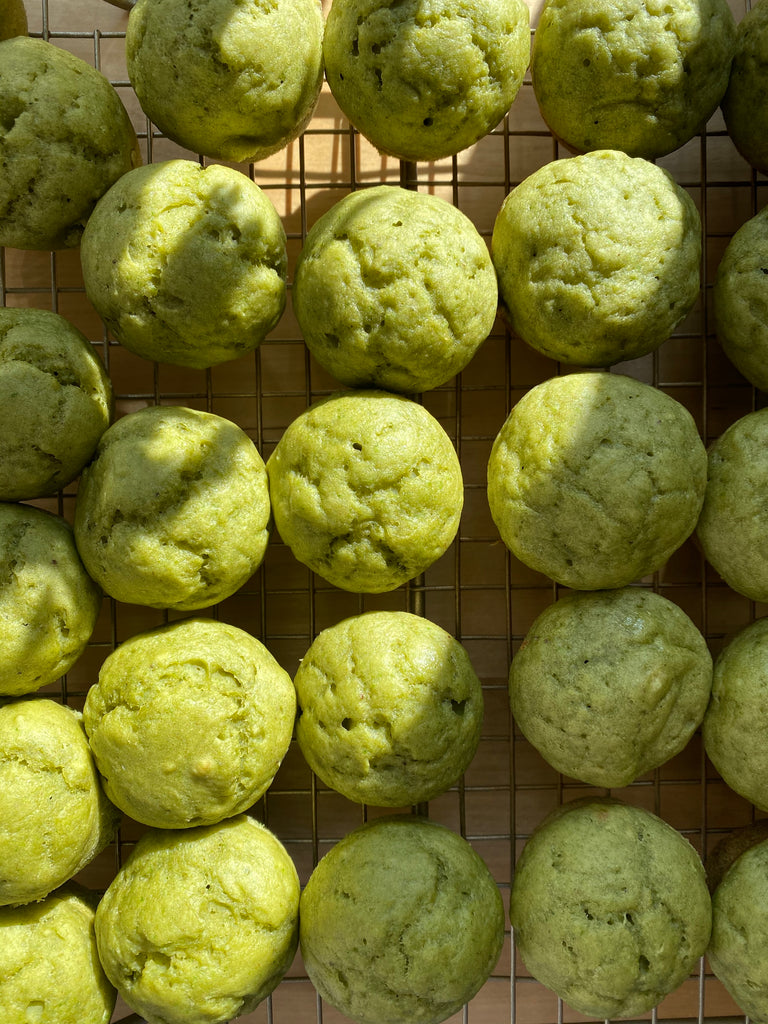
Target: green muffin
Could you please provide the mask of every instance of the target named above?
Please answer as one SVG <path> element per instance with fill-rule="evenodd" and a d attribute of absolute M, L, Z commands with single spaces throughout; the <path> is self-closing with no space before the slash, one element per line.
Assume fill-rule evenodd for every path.
<path fill-rule="evenodd" d="M 712 685 L 712 659 L 704 638 L 689 617 L 677 605 L 652 591 L 630 587 L 617 590 L 568 594 L 539 614 L 512 662 L 509 679 L 511 709 L 521 731 L 557 771 L 595 786 L 614 787 L 626 786 L 645 772 L 662 764 L 684 748 L 704 717 Z"/>
<path fill-rule="evenodd" d="M 706 485 L 706 452 L 691 414 L 676 400 L 657 389 L 622 375 L 598 372 L 581 372 L 553 378 L 532 388 L 513 409 L 494 442 L 488 465 L 488 498 L 492 516 L 506 545 L 524 564 L 574 589 L 591 590 L 619 588 L 660 568 L 695 528 Z"/>
<path fill-rule="evenodd" d="M 162 132 L 185 148 L 221 160 L 240 162 L 257 161 L 283 148 L 300 134 L 312 116 L 323 80 L 322 46 L 323 20 L 319 0 L 198 0 L 192 5 L 186 0 L 138 0 L 130 15 L 126 36 L 126 53 L 129 77 L 143 110 Z"/>
<path fill-rule="evenodd" d="M 534 37 L 531 59 L 532 84 L 542 115 L 555 136 L 578 152 L 600 149 L 620 149 L 631 155 L 654 159 L 676 150 L 702 129 L 715 111 L 727 87 L 736 34 L 733 16 L 726 0 L 635 0 L 546 0 Z"/>
<path fill-rule="evenodd" d="M 0 40 L 28 34 L 28 22 L 23 0 L 0 0 Z"/>
<path fill-rule="evenodd" d="M 492 258 L 498 274 L 502 306 L 514 331 L 536 350 L 552 358 L 579 365 L 604 366 L 642 356 L 659 347 L 690 311 L 700 293 L 701 221 L 692 199 L 664 169 L 616 150 L 603 150 L 568 159 L 553 161 L 538 169 L 508 194 L 496 218 L 492 239 Z"/>
<path fill-rule="evenodd" d="M 120 645 L 103 663 L 97 683 L 89 689 L 83 711 L 85 728 L 108 798 L 135 820 L 159 828 L 180 828 L 213 823 L 246 810 L 268 789 L 292 738 L 296 701 L 292 680 L 263 645 L 245 631 L 219 621 L 192 618 L 135 636 Z"/>
<path fill-rule="evenodd" d="M 530 973 L 578 1012 L 603 1019 L 633 1017 L 647 1012 L 689 977 L 707 947 L 711 925 L 711 904 L 701 860 L 689 842 L 662 820 L 644 809 L 613 800 L 587 798 L 559 807 L 532 833 L 517 863 L 509 908 L 518 951 Z"/>
<path fill-rule="evenodd" d="M 317 864 L 302 894 L 300 906 L 300 939 L 302 956 L 308 975 L 322 997 L 358 1024 L 438 1024 L 460 1009 L 484 985 L 499 957 L 504 935 L 504 913 L 500 895 L 486 864 L 463 838 L 443 826 L 416 817 L 388 816 L 362 826 L 337 843 Z"/>
<path fill-rule="evenodd" d="M 768 89 L 768 4 L 761 0 L 748 8 L 737 27 L 735 50 L 728 86 L 722 100 L 721 106 L 728 134 L 741 155 L 755 168 L 764 173 L 768 171 L 768 119 L 762 99 Z"/>
<path fill-rule="evenodd" d="M 4 906 L 0 911 L 0 1013 L 5 1024 L 26 1024 L 49 1021 L 59 1024 L 109 1024 L 116 1001 L 116 992 L 107 979 L 98 959 L 93 924 L 97 896 L 77 886 L 67 884 L 41 901 L 14 908 Z"/>
<path fill-rule="evenodd" d="M 298 939 L 299 880 L 293 862 L 277 838 L 253 819 L 243 815 L 210 826 L 181 831 L 152 829 L 144 834 L 111 883 L 96 911 L 95 929 L 99 955 L 106 973 L 126 1003 L 150 1024 L 221 1024 L 253 1009 L 276 987 L 293 959 Z"/>
<path fill-rule="evenodd" d="M 354 616 L 324 630 L 316 637 L 299 666 L 294 680 L 299 708 L 296 737 L 308 764 L 325 783 L 355 802 L 396 807 L 427 801 L 450 787 L 467 768 L 478 746 L 483 716 L 482 688 L 464 648 L 454 637 L 432 622 L 411 613 L 381 611 Z"/>
<path fill-rule="evenodd" d="M 447 550 L 456 535 L 463 504 L 463 482 L 459 461 L 451 441 L 436 419 L 422 406 L 408 398 L 379 391 L 349 391 L 316 402 L 289 425 L 268 460 L 267 467 L 275 525 L 281 537 L 297 559 L 333 585 L 349 591 L 378 593 L 391 590 L 422 573 Z"/>
<path fill-rule="evenodd" d="M 293 307 L 307 346 L 317 361 L 339 381 L 351 387 L 375 387 L 398 392 L 418 392 L 439 386 L 462 370 L 491 331 L 495 319 L 498 294 L 496 276 L 486 244 L 471 221 L 457 208 L 436 196 L 383 185 L 353 192 L 334 205 L 310 230 L 296 266 L 292 295 Z"/>
<path fill-rule="evenodd" d="M 147 359 L 203 369 L 254 350 L 280 319 L 286 303 L 286 236 L 279 216 L 266 194 L 244 174 L 222 165 L 202 166 L 189 160 L 172 160 L 139 168 L 124 176 L 98 203 L 83 234 L 81 252 L 84 284 L 88 297 L 116 339 L 129 350 Z"/>
<path fill-rule="evenodd" d="M 453 155 L 477 142 L 500 123 L 516 96 L 528 65 L 530 50 L 529 10 L 522 0 L 355 0 L 335 0 L 328 14 L 323 48 L 327 79 L 334 98 L 351 123 L 380 151 L 405 160 L 434 160 Z"/>
<path fill-rule="evenodd" d="M 249 579 L 263 560 L 269 536 L 270 508 L 267 477 L 263 460 L 248 435 L 234 422 L 214 414 L 177 406 L 148 407 L 122 417 L 104 433 L 91 464 L 83 471 L 78 492 L 74 523 L 75 541 L 87 570 L 109 596 L 121 601 L 154 607 L 192 610 L 210 606 L 232 595 Z"/>
<path fill-rule="evenodd" d="M 118 95 L 106 77 L 83 60 L 42 39 L 21 35 L 0 42 L 0 174 L 0 245 L 26 249 L 58 249 L 79 246 L 85 222 L 99 199 L 122 174 L 142 163 L 136 135 Z"/>
<path fill-rule="evenodd" d="M 32 506 L 0 503 L 0 633 L 3 654 L 0 660 L 0 698 L 30 693 L 57 680 L 71 668 L 86 648 L 95 627 L 102 603 L 102 592 L 87 573 L 78 554 L 71 526 L 62 518 Z"/>
<path fill-rule="evenodd" d="M 119 819 L 117 811 L 104 796 L 82 724 L 82 715 L 45 698 L 7 703 L 0 707 L 0 906 L 15 905 L 40 900 L 70 879 L 90 862 L 113 838 Z"/>

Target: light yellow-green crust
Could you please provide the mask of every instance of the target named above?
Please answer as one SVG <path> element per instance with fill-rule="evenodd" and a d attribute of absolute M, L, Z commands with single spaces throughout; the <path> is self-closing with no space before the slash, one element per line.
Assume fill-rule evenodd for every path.
<path fill-rule="evenodd" d="M 311 769 L 327 784 L 351 800 L 374 805 L 400 807 L 429 800 L 450 787 L 467 768 L 478 746 L 483 718 L 482 688 L 464 648 L 453 636 L 429 620 L 407 612 L 385 611 L 360 614 L 321 631 L 309 648 L 294 678 L 300 714 L 296 731 L 297 741 Z"/>
<path fill-rule="evenodd" d="M 768 87 L 768 3 L 761 0 L 749 8 L 737 26 L 735 49 L 729 82 L 721 104 L 727 131 L 736 148 L 747 161 L 759 171 L 768 172 L 768 116 L 763 103 L 756 101 L 758 97 L 764 96 Z"/>
<path fill-rule="evenodd" d="M 577 152 L 599 149 L 621 149 L 631 155 L 653 159 L 676 150 L 700 131 L 717 107 L 727 87 L 736 34 L 734 18 L 725 0 L 570 0 L 547 0 L 537 25 L 531 56 L 532 85 L 543 117 L 554 134 Z"/>
<path fill-rule="evenodd" d="M 500 956 L 504 929 L 504 912 L 500 894 L 485 863 L 463 838 L 443 826 L 419 818 L 389 815 L 362 826 L 337 843 L 319 862 L 302 893 L 300 908 L 300 937 L 303 962 L 314 985 L 325 1000 L 359 1024 L 438 1024 L 460 1009 L 486 981 Z"/>
<path fill-rule="evenodd" d="M 107 890 L 97 909 L 95 927 L 99 954 L 106 973 L 126 1003 L 150 1024 L 221 1024 L 252 1010 L 276 987 L 293 960 L 298 940 L 299 879 L 292 861 L 277 837 L 250 817 L 242 815 L 219 823 L 190 830 L 150 830 L 143 835 Z"/>
<path fill-rule="evenodd" d="M 97 683 L 88 691 L 83 712 L 85 729 L 108 797 L 133 819 L 158 828 L 182 828 L 213 823 L 246 810 L 266 791 L 283 759 L 292 738 L 296 701 L 292 680 L 261 642 L 243 630 L 215 620 L 190 619 L 134 636 L 119 646 L 103 663 Z"/>
<path fill-rule="evenodd" d="M 703 506 L 696 530 L 698 540 L 707 560 L 733 590 L 756 601 L 768 601 L 768 552 L 764 543 L 768 522 L 768 508 L 765 497 L 768 480 L 768 409 L 762 409 L 739 418 L 708 448 L 708 476 Z"/>
<path fill-rule="evenodd" d="M 531 974 L 577 1011 L 600 1019 L 631 1017 L 647 1012 L 689 976 L 707 947 L 711 926 L 711 903 L 702 863 L 692 845 L 668 824 L 646 810 L 610 800 L 587 798 L 558 807 L 531 835 L 516 866 L 509 912 L 518 951 Z"/>
<path fill-rule="evenodd" d="M 322 40 L 323 20 L 319 0 L 199 0 L 193 6 L 184 0 L 140 0 L 131 11 L 126 34 L 126 52 L 129 78 L 144 111 L 166 135 L 189 150 L 222 160 L 244 162 L 260 160 L 281 149 L 298 136 L 312 116 L 323 80 Z"/>
<path fill-rule="evenodd" d="M 98 958 L 93 924 L 97 895 L 74 885 L 67 885 L 50 894 L 42 902 L 0 909 L 0 1014 L 4 1024 L 32 1024 L 50 1021 L 56 1024 L 109 1024 L 116 1001 L 116 992 L 106 977 Z"/>
<path fill-rule="evenodd" d="M 32 506 L 0 503 L 0 641 L 2 645 L 0 664 L 0 698 L 31 693 L 56 680 L 70 669 L 83 652 L 93 632 L 102 603 L 102 592 L 87 573 L 80 559 L 69 523 L 62 518 Z"/>
<path fill-rule="evenodd" d="M 456 535 L 463 504 L 463 480 L 456 451 L 441 425 L 425 408 L 408 398 L 379 391 L 355 391 L 339 393 L 317 402 L 289 424 L 267 463 L 275 527 L 296 558 L 326 580 L 347 591 L 377 593 L 391 590 L 422 573 L 447 550 Z"/>
<path fill-rule="evenodd" d="M 535 349 L 552 358 L 577 365 L 604 366 L 645 355 L 660 346 L 692 308 L 700 292 L 701 222 L 692 198 L 663 168 L 616 150 L 603 150 L 543 165 L 508 194 L 496 218 L 492 238 L 492 258 L 498 274 L 500 298 L 513 330 Z"/>
<path fill-rule="evenodd" d="M 678 401 L 651 386 L 622 375 L 600 372 L 581 372 L 553 378 L 532 388 L 515 406 L 495 439 L 488 466 L 488 498 L 492 516 L 506 545 L 525 564 L 567 586 L 580 590 L 615 589 L 658 570 L 695 529 L 706 486 L 706 452 L 691 414 Z"/>
<path fill-rule="evenodd" d="M 135 131 L 117 93 L 106 77 L 86 62 L 45 40 L 21 35 L 0 43 L 0 245 L 25 249 L 59 249 L 79 246 L 84 225 L 97 201 L 120 176 L 142 162 Z"/>
<path fill-rule="evenodd" d="M 297 263 L 293 287 L 293 307 L 307 346 L 319 363 L 341 382 L 352 387 L 375 387 L 398 392 L 418 392 L 440 386 L 464 368 L 494 326 L 498 296 L 496 276 L 486 244 L 471 221 L 459 209 L 433 195 L 383 185 L 350 193 L 316 222 L 309 233 Z"/>
<path fill-rule="evenodd" d="M 568 594 L 539 614 L 511 665 L 509 680 L 511 710 L 523 734 L 558 772 L 596 786 L 617 787 L 628 785 L 643 773 L 666 762 L 685 747 L 706 712 L 712 681 L 712 659 L 702 634 L 677 604 L 649 590 L 629 586 L 618 590 Z"/>
<path fill-rule="evenodd" d="M 179 406 L 148 407 L 120 418 L 102 437 L 92 463 L 83 471 L 78 492 L 74 525 L 76 544 L 87 570 L 107 594 L 121 601 L 154 607 L 193 610 L 210 606 L 232 595 L 254 573 L 264 557 L 269 536 L 270 508 L 266 469 L 258 450 L 245 432 L 233 422 L 221 416 Z"/>
<path fill-rule="evenodd" d="M 327 19 L 324 48 L 327 81 L 336 100 L 353 125 L 380 151 L 405 160 L 434 160 L 455 154 L 478 141 L 498 125 L 516 97 L 528 65 L 530 53 L 529 10 L 522 0 L 355 0 L 334 0 Z"/>
<path fill-rule="evenodd" d="M 33 499 L 53 494 L 76 478 L 92 455 L 102 434 L 110 424 L 113 408 L 112 387 L 104 367 L 86 337 L 62 316 L 46 310 L 0 308 L 0 500 Z"/>
<path fill-rule="evenodd" d="M 84 231 L 81 250 L 84 283 L 88 297 L 117 340 L 133 352 L 147 359 L 203 369 L 254 350 L 280 319 L 286 303 L 286 237 L 280 218 L 266 194 L 244 174 L 223 165 L 202 166 L 189 160 L 172 160 L 139 168 L 124 176 L 98 203 Z"/>
<path fill-rule="evenodd" d="M 23 0 L 0 0 L 0 40 L 28 34 L 28 21 Z"/>
<path fill-rule="evenodd" d="M 0 707 L 0 906 L 15 905 L 40 900 L 70 879 L 90 862 L 113 838 L 120 815 L 104 796 L 83 727 L 80 713 L 46 698 L 10 702 Z"/>

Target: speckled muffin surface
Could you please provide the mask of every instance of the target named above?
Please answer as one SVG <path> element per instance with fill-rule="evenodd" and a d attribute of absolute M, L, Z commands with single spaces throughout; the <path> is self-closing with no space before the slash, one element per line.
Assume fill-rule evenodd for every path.
<path fill-rule="evenodd" d="M 554 134 L 577 152 L 599 149 L 620 149 L 632 155 L 654 159 L 676 150 L 701 130 L 718 105 L 727 87 L 737 28 L 726 0 L 680 0 L 672 5 L 659 0 L 546 0 L 535 34 L 531 58 L 532 85 L 543 117 Z"/>
<path fill-rule="evenodd" d="M 333 95 L 352 124 L 382 152 L 407 160 L 433 160 L 455 154 L 478 141 L 500 123 L 519 91 L 530 58 L 529 8 L 520 0 L 386 0 L 335 0 L 328 14 L 324 43 L 326 74 Z"/>
<path fill-rule="evenodd" d="M 712 684 L 712 659 L 703 636 L 681 608 L 663 596 L 642 588 L 628 587 L 615 590 L 568 594 L 539 614 L 512 662 L 509 676 L 510 706 L 521 731 L 557 771 L 595 786 L 616 787 L 627 785 L 645 772 L 666 762 L 685 747 L 706 712 Z"/>
<path fill-rule="evenodd" d="M 533 832 L 517 863 L 509 910 L 519 953 L 533 976 L 579 1012 L 604 1019 L 636 1016 L 650 1010 L 689 976 L 707 947 L 711 928 L 711 903 L 702 863 L 692 845 L 668 824 L 646 810 L 610 800 L 587 798 L 559 807 Z"/>
<path fill-rule="evenodd" d="M 401 807 L 429 800 L 454 784 L 470 763 L 479 743 L 483 714 L 482 688 L 463 646 L 445 630 L 425 618 L 411 613 L 380 611 L 354 616 L 321 631 L 304 656 L 294 679 L 300 712 L 296 730 L 297 741 L 309 765 L 325 783 L 355 802 L 383 806 Z"/>
<path fill-rule="evenodd" d="M 23 0 L 0 0 L 0 41 L 20 35 L 26 35 L 28 31 L 28 22 Z"/>
<path fill-rule="evenodd" d="M 439 422 L 422 406 L 408 398 L 380 391 L 349 391 L 316 402 L 289 425 L 268 460 L 267 467 L 275 525 L 281 537 L 298 560 L 335 586 L 355 592 L 385 592 L 420 574 L 447 550 L 456 535 L 463 503 L 463 479 L 455 449 Z"/>
<path fill-rule="evenodd" d="M 728 87 L 721 103 L 727 131 L 734 144 L 744 158 L 759 171 L 768 172 L 768 119 L 763 102 L 757 102 L 757 97 L 765 96 L 768 85 L 768 4 L 761 1 L 751 6 L 738 24 L 734 55 Z"/>
<path fill-rule="evenodd" d="M 510 191 L 496 218 L 492 238 L 492 255 L 499 279 L 500 299 L 511 326 L 530 346 L 553 359 L 584 366 L 605 366 L 644 355 L 659 347 L 691 310 L 700 292 L 701 222 L 692 198 L 663 168 L 616 150 L 602 150 L 548 163 Z"/>
<path fill-rule="evenodd" d="M 235 423 L 221 416 L 179 406 L 148 407 L 119 418 L 103 435 L 93 460 L 81 475 L 75 512 L 74 532 L 77 546 L 86 568 L 107 594 L 123 602 L 191 611 L 212 605 L 234 593 L 255 571 L 263 559 L 269 535 L 270 507 L 266 471 L 262 458 L 248 435 Z"/>
<path fill-rule="evenodd" d="M 268 196 L 243 173 L 221 165 L 202 166 L 190 160 L 171 160 L 138 168 L 121 179 L 97 205 L 82 237 L 81 255 L 86 294 L 117 340 L 136 355 L 161 362 L 204 369 L 254 350 L 280 319 L 286 302 L 286 238 L 282 223 Z"/>
<path fill-rule="evenodd" d="M 96 202 L 121 175 L 142 163 L 135 132 L 117 93 L 105 76 L 84 61 L 43 39 L 18 36 L 0 43 L 0 163 L 6 168 L 0 178 L 0 245 L 28 249 L 59 249 L 79 246 L 84 225 Z"/>
<path fill-rule="evenodd" d="M 213 823 L 244 811 L 262 795 L 271 782 L 287 750 L 292 736 L 296 702 L 292 681 L 263 644 L 243 630 L 220 621 L 191 618 L 131 637 L 106 658 L 96 683 L 88 691 L 83 711 L 86 733 L 108 797 L 134 820 L 159 828 L 184 828 Z"/>
<path fill-rule="evenodd" d="M 129 16 L 126 38 L 128 74 L 142 108 L 166 135 L 193 152 L 237 163 L 260 160 L 281 149 L 300 134 L 314 111 L 323 79 L 322 41 L 323 21 L 319 0 L 203 0 L 192 5 L 185 0 L 139 0 Z"/>
<path fill-rule="evenodd" d="M 486 981 L 501 954 L 505 917 L 499 891 L 485 863 L 465 840 L 447 828 L 424 819 L 394 815 L 375 820 L 348 834 L 319 861 L 302 894 L 300 906 L 300 937 L 302 957 L 310 978 L 324 999 L 358 1024 L 438 1024 L 460 1009 Z"/>
<path fill-rule="evenodd" d="M 552 378 L 532 388 L 515 406 L 494 441 L 488 465 L 488 498 L 492 516 L 505 543 L 524 564 L 576 590 L 594 590 L 621 587 L 659 568 L 695 529 L 706 486 L 706 452 L 692 416 L 679 402 L 655 388 L 617 373 L 583 372 Z"/>
<path fill-rule="evenodd" d="M 307 346 L 315 357 L 337 380 L 351 387 L 375 387 L 398 392 L 417 392 L 440 386 L 464 368 L 494 326 L 498 293 L 496 277 L 486 244 L 472 222 L 460 210 L 438 197 L 386 184 L 353 192 L 338 202 L 312 226 L 298 260 L 293 287 L 293 306 Z"/>
<path fill-rule="evenodd" d="M 150 830 L 144 834 L 107 889 L 97 909 L 95 924 L 98 951 L 106 973 L 126 1003 L 150 1024 L 223 1024 L 254 1009 L 278 984 L 293 959 L 298 940 L 299 879 L 293 863 L 279 839 L 253 819 L 243 814 L 214 825 L 188 830 Z"/>

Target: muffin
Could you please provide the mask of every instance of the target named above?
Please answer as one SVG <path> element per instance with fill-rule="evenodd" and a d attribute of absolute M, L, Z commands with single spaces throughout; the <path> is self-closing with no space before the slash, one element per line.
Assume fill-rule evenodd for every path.
<path fill-rule="evenodd" d="M 695 528 L 706 485 L 706 452 L 691 414 L 675 399 L 648 385 L 616 373 L 582 372 L 549 379 L 534 387 L 516 404 L 494 441 L 488 466 L 488 497 L 491 514 L 507 547 L 524 564 L 575 590 L 591 590 L 619 588 L 660 568 Z"/>
<path fill-rule="evenodd" d="M 508 194 L 496 218 L 492 239 L 492 257 L 498 274 L 501 302 L 512 329 L 536 350 L 553 359 L 584 366 L 604 366 L 645 355 L 660 346 L 692 308 L 700 292 L 701 222 L 692 199 L 663 168 L 616 150 L 603 150 L 568 159 L 553 161 L 534 172 Z"/>
<path fill-rule="evenodd" d="M 116 1000 L 116 992 L 107 979 L 98 959 L 93 924 L 97 896 L 77 886 L 69 885 L 57 890 L 38 903 L 0 909 L 0 989 L 0 1015 L 7 1024 L 24 1024 L 35 1021 L 54 1021 L 58 1024 L 109 1024 Z"/>
<path fill-rule="evenodd" d="M 427 801 L 450 787 L 468 767 L 479 743 L 483 714 L 482 687 L 460 642 L 429 620 L 407 612 L 373 611 L 349 618 L 322 631 L 311 645 L 294 676 L 299 712 L 296 733 L 298 743 L 310 767 L 325 783 L 354 802 L 397 807 Z"/>
<path fill-rule="evenodd" d="M 756 169 L 765 173 L 768 169 L 768 118 L 765 111 L 765 97 L 768 90 L 768 4 L 761 0 L 748 9 L 737 27 L 735 49 L 728 86 L 722 100 L 721 106 L 728 134 L 741 155 Z"/>
<path fill-rule="evenodd" d="M 486 865 L 465 840 L 445 827 L 423 819 L 392 815 L 369 822 L 346 836 L 320 860 L 303 891 L 300 904 L 300 938 L 302 958 L 309 977 L 324 1000 L 359 1024 L 437 1024 L 452 1015 L 480 989 L 497 963 L 504 936 L 504 913 L 500 894 Z"/>
<path fill-rule="evenodd" d="M 3 656 L 0 660 L 0 698 L 31 693 L 57 680 L 69 670 L 84 651 L 93 632 L 102 603 L 101 591 L 87 573 L 78 554 L 71 526 L 63 518 L 31 506 L 0 503 L 0 634 Z"/>
<path fill-rule="evenodd" d="M 126 34 L 126 54 L 129 79 L 147 116 L 170 138 L 187 149 L 221 160 L 239 162 L 258 161 L 281 149 L 298 136 L 311 118 L 323 80 L 322 45 L 323 21 L 319 0 L 272 0 L 267 5 L 259 0 L 202 0 L 191 5 L 185 0 L 140 0 L 131 11 Z"/>
<path fill-rule="evenodd" d="M 16 905 L 40 900 L 69 880 L 92 860 L 113 838 L 120 815 L 104 796 L 82 724 L 82 716 L 74 710 L 45 698 L 31 700 L 10 702 L 0 706 L 0 820 L 4 823 L 0 835 L 0 906 Z"/>
<path fill-rule="evenodd" d="M 521 731 L 556 771 L 596 786 L 621 787 L 670 759 L 684 748 L 704 717 L 712 685 L 712 660 L 705 640 L 690 618 L 674 603 L 649 590 L 631 587 L 615 590 L 567 594 L 536 618 L 510 668 L 509 683 L 511 709 Z"/>
<path fill-rule="evenodd" d="M 135 132 L 117 93 L 106 77 L 86 62 L 44 40 L 21 35 L 0 42 L 0 165 L 5 169 L 0 177 L 0 245 L 26 249 L 59 249 L 78 246 L 85 223 L 97 201 L 122 174 L 142 163 Z"/>
<path fill-rule="evenodd" d="M 126 1003 L 150 1024 L 219 1024 L 250 1011 L 276 987 L 293 959 L 298 939 L 299 880 L 293 863 L 278 838 L 250 817 L 243 815 L 213 825 L 187 830 L 150 830 L 143 835 L 107 890 L 97 909 L 95 925 L 98 952 L 106 973 Z"/>
<path fill-rule="evenodd" d="M 517 863 L 511 896 L 510 917 L 519 953 L 530 973 L 578 1012 L 603 1019 L 633 1017 L 650 1010 L 689 976 L 707 947 L 711 926 L 711 903 L 701 859 L 687 840 L 661 819 L 641 808 L 601 798 L 587 798 L 559 807 L 532 833 Z"/>
<path fill-rule="evenodd" d="M 188 160 L 172 160 L 139 168 L 124 177 L 99 201 L 82 237 L 81 257 L 86 294 L 116 339 L 129 350 L 146 359 L 203 369 L 254 350 L 279 320 L 286 304 L 286 237 L 279 216 L 265 193 L 244 174 L 219 164 L 205 167 Z"/>
<path fill-rule="evenodd" d="M 213 823 L 246 810 L 268 789 L 292 738 L 296 701 L 291 679 L 262 644 L 245 631 L 219 621 L 192 618 L 134 636 L 119 646 L 103 663 L 97 683 L 88 690 L 83 713 L 85 729 L 108 797 L 134 820 L 160 828 L 180 828 Z"/>
<path fill-rule="evenodd" d="M 45 310 L 4 308 L 0 309 L 0 500 L 33 499 L 53 494 L 76 478 L 91 457 L 102 434 L 110 424 L 113 406 L 112 386 L 105 370 L 93 348 L 81 332 L 58 314 Z"/>
<path fill-rule="evenodd" d="M 392 590 L 423 572 L 448 549 L 457 531 L 463 504 L 463 483 L 459 461 L 452 443 L 436 419 L 420 405 L 410 399 L 380 391 L 354 391 L 335 394 L 312 405 L 289 425 L 266 463 L 275 527 L 296 558 L 334 586 L 350 591 L 377 593 Z"/>
<path fill-rule="evenodd" d="M 0 0 L 0 40 L 28 34 L 28 22 L 23 0 Z"/>
<path fill-rule="evenodd" d="M 768 551 L 764 542 L 768 531 L 768 511 L 764 499 L 768 478 L 768 409 L 762 409 L 739 418 L 710 445 L 708 453 L 708 476 L 703 506 L 696 530 L 696 534 L 707 561 L 733 590 L 753 600 L 764 602 L 768 599 Z"/>
<path fill-rule="evenodd" d="M 148 407 L 122 417 L 104 433 L 92 462 L 82 473 L 76 504 L 74 527 L 76 543 L 87 570 L 108 595 L 120 601 L 161 608 L 192 610 L 210 606 L 230 596 L 248 580 L 264 558 L 269 535 L 270 507 L 265 465 L 252 441 L 240 427 L 224 417 L 179 406 Z"/>
<path fill-rule="evenodd" d="M 534 91 L 541 113 L 554 135 L 576 152 L 600 149 L 620 149 L 631 155 L 654 159 L 676 150 L 700 131 L 718 106 L 727 87 L 736 34 L 733 16 L 726 0 L 678 0 L 674 5 L 657 0 L 547 0 L 542 10 L 532 47 L 531 70 Z"/>
<path fill-rule="evenodd" d="M 459 209 L 433 195 L 382 185 L 351 193 L 332 207 L 311 228 L 297 263 L 292 293 L 293 307 L 308 348 L 319 363 L 339 381 L 351 387 L 375 387 L 398 392 L 419 392 L 439 386 L 462 370 L 491 331 L 495 319 L 498 295 L 496 276 L 486 244 L 471 221 Z"/>
<path fill-rule="evenodd" d="M 335 100 L 348 119 L 379 151 L 408 161 L 434 160 L 453 155 L 477 142 L 500 123 L 518 93 L 530 59 L 529 11 L 523 0 L 399 0 L 335 0 L 328 14 L 323 48 L 327 80 Z"/>

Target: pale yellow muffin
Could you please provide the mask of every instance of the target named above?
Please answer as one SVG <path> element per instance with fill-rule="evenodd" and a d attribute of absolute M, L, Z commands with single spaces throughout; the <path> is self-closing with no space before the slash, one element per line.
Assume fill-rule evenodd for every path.
<path fill-rule="evenodd" d="M 741 155 L 756 169 L 765 173 L 768 169 L 768 120 L 766 113 L 765 97 L 768 90 L 768 3 L 761 0 L 749 6 L 737 27 L 735 50 L 728 86 L 721 104 L 728 134 Z"/>
<path fill-rule="evenodd" d="M 28 22 L 23 0 L 0 0 L 0 40 L 20 35 L 26 35 L 28 31 Z"/>

